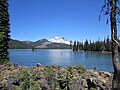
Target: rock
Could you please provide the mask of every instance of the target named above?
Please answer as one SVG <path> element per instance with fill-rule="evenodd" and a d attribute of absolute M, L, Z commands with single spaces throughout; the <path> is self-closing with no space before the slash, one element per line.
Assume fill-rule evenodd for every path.
<path fill-rule="evenodd" d="M 18 64 L 14 64 L 14 68 L 17 68 L 15 69 L 19 68 L 19 65 Z"/>
<path fill-rule="evenodd" d="M 88 78 L 90 79 L 87 79 L 88 90 L 90 90 L 92 88 L 96 88 L 97 87 L 95 81 L 94 82 L 92 78 Z"/>
<path fill-rule="evenodd" d="M 95 71 L 93 73 L 97 76 L 99 76 L 99 73 Z"/>
<path fill-rule="evenodd" d="M 39 63 L 38 62 L 36 66 L 38 67 L 40 67 L 43 66 Z"/>
<path fill-rule="evenodd" d="M 85 87 L 83 87 L 83 79 L 74 79 L 76 80 L 72 80 L 70 83 L 72 84 L 69 84 L 69 86 L 70 90 L 85 90 Z M 85 80 L 84 84 L 84 86 L 86 82 L 87 83 L 85 79 L 84 82 Z"/>
<path fill-rule="evenodd" d="M 104 72 L 104 74 L 108 77 L 110 77 L 112 75 L 108 72 Z"/>
<path fill-rule="evenodd" d="M 105 85 L 107 81 L 105 79 L 101 79 L 101 80 Z"/>
<path fill-rule="evenodd" d="M 2 84 L 0 84 L 0 90 L 8 90 L 7 87 L 6 87 Z"/>
<path fill-rule="evenodd" d="M 7 80 L 2 80 L 0 83 L 0 90 L 7 90 Z"/>
<path fill-rule="evenodd" d="M 15 88 L 15 86 L 20 86 L 20 82 L 12 77 L 9 77 L 8 80 L 8 87 L 10 90 L 14 90 L 16 89 L 12 89 Z"/>
<path fill-rule="evenodd" d="M 83 79 L 83 85 L 86 89 L 88 87 L 87 83 L 85 79 Z"/>
<path fill-rule="evenodd" d="M 95 77 L 99 76 L 99 73 L 96 71 L 94 70 L 90 70 L 87 72 L 91 75 L 89 76 Z"/>
<path fill-rule="evenodd" d="M 99 72 L 100 75 L 105 78 L 107 77 L 111 77 L 112 75 L 108 72 Z"/>
<path fill-rule="evenodd" d="M 53 66 L 45 67 L 43 66 L 39 63 L 37 63 L 37 65 L 35 67 L 31 68 L 23 66 L 19 66 L 19 67 L 12 65 L 13 66 L 4 65 L 0 65 L 0 90 L 15 90 L 16 86 L 17 87 L 19 88 L 22 84 L 22 81 L 20 80 L 19 73 L 17 72 L 25 70 L 28 71 L 29 71 L 32 80 L 36 80 L 34 81 L 39 84 L 39 85 L 42 89 L 43 90 L 56 90 L 56 88 L 60 88 L 59 81 L 59 80 L 66 81 L 66 75 L 68 75 L 68 79 L 67 79 L 69 83 L 69 90 L 91 90 L 89 89 L 98 90 L 112 90 L 112 74 L 111 74 L 107 72 L 100 72 L 92 70 L 88 70 L 85 72 L 81 74 L 78 73 L 76 69 L 73 68 L 71 69 L 72 73 L 67 69 L 69 68 L 60 68 Z M 63 85 L 63 87 L 65 83 L 66 84 L 65 82 Z"/>
<path fill-rule="evenodd" d="M 50 90 L 50 88 L 45 79 L 42 79 L 38 81 L 39 84 L 42 89 L 43 90 Z"/>

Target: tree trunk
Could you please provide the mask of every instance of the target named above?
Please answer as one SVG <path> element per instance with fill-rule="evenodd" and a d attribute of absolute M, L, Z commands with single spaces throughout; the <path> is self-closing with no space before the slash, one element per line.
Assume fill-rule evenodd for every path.
<path fill-rule="evenodd" d="M 111 41 L 112 47 L 112 58 L 114 70 L 114 73 L 112 85 L 112 90 L 120 90 L 120 66 L 118 58 L 118 46 L 115 40 L 117 40 L 117 33 L 116 18 L 116 0 L 112 0 L 111 3 L 112 8 L 111 9 L 110 22 L 111 20 L 111 35 L 112 43 Z"/>

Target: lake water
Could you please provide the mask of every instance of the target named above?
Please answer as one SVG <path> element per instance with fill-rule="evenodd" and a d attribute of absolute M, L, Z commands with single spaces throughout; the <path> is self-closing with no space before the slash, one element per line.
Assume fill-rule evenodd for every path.
<path fill-rule="evenodd" d="M 11 50 L 10 51 L 10 59 L 12 63 L 27 66 L 31 67 L 37 65 L 35 64 L 40 63 L 44 66 L 49 65 L 59 65 L 65 67 L 71 65 L 83 65 L 90 69 L 93 69 L 95 66 L 98 70 L 102 71 L 105 71 L 112 72 L 113 70 L 111 55 L 111 53 L 94 52 L 82 52 L 84 51 L 78 52 L 74 52 L 71 50 L 62 50 L 42 49 L 35 50 L 34 53 L 32 50 L 28 49 L 13 49 Z"/>

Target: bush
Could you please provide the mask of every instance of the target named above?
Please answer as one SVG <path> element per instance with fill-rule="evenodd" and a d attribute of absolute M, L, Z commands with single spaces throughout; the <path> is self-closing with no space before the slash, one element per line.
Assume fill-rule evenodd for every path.
<path fill-rule="evenodd" d="M 97 67 L 95 65 L 93 69 L 96 71 L 97 69 Z"/>
<path fill-rule="evenodd" d="M 20 79 L 20 83 L 21 82 L 20 88 L 23 90 L 41 90 L 39 85 L 37 81 L 35 81 L 35 77 L 33 75 L 32 77 L 32 72 L 28 70 L 21 70 L 19 73 L 20 77 L 19 75 Z"/>
<path fill-rule="evenodd" d="M 77 65 L 79 66 L 74 66 L 74 70 L 75 68 L 76 70 L 79 74 L 85 73 L 87 70 L 87 68 L 81 65 Z"/>

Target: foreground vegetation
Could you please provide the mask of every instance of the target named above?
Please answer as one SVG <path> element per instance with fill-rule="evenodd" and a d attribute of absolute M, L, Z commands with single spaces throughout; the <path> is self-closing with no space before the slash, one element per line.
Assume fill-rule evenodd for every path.
<path fill-rule="evenodd" d="M 11 65 L 3 64 L 5 65 L 0 65 L 0 90 L 111 90 L 112 83 L 111 85 L 112 80 L 112 76 L 110 73 L 106 72 L 99 72 L 95 70 L 97 69 L 92 70 L 88 70 L 87 68 L 80 65 L 81 66 L 71 66 L 64 68 L 63 68 L 59 66 L 42 66 L 38 64 L 38 65 L 32 68 L 26 67 L 25 66 Z"/>

